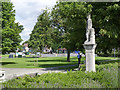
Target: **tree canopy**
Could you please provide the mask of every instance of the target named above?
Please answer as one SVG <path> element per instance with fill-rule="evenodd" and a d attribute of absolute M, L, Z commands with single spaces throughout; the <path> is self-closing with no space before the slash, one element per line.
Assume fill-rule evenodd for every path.
<path fill-rule="evenodd" d="M 1 25 L 2 29 L 2 53 L 5 54 L 7 52 L 14 52 L 16 48 L 20 45 L 20 43 L 22 40 L 19 34 L 22 32 L 23 28 L 23 26 L 18 23 L 15 22 L 15 10 L 13 10 L 13 6 L 14 7 L 12 3 L 10 1 L 8 2 L 2 2 L 2 12 L 1 10 L 2 14 L 2 27 Z"/>
<path fill-rule="evenodd" d="M 84 51 L 83 44 L 86 38 L 85 39 L 86 28 L 87 14 L 90 13 L 92 17 L 93 24 L 93 28 L 95 28 L 95 32 L 97 47 L 96 53 L 98 53 L 100 51 L 107 53 L 107 51 L 111 51 L 114 48 L 119 48 L 120 46 L 119 41 L 120 43 L 120 37 L 119 39 L 120 34 L 119 30 L 120 20 L 119 14 L 120 10 L 120 4 L 116 2 L 105 2 L 101 3 L 95 2 L 57 2 L 55 6 L 53 8 L 51 12 L 47 13 L 47 11 L 44 11 L 38 18 L 38 20 L 31 35 L 30 39 L 31 43 L 33 41 L 32 45 L 37 46 L 43 47 L 46 45 L 50 45 L 48 46 L 59 48 L 55 46 L 59 46 L 64 47 L 67 49 L 68 53 L 68 59 L 66 60 L 70 61 L 69 56 L 70 58 L 70 52 L 76 50 Z"/>
<path fill-rule="evenodd" d="M 120 4 L 116 2 L 105 2 L 103 3 L 91 3 L 91 4 L 93 7 L 93 9 L 91 13 L 92 14 L 93 26 L 95 28 L 96 36 L 97 49 L 95 50 L 100 51 L 101 51 L 105 53 L 107 53 L 107 51 L 110 51 L 110 53 L 113 48 L 119 48 L 120 46 L 119 44 L 120 40 L 120 31 L 119 33 L 120 27 L 119 28 L 120 24 L 120 19 L 119 15 L 120 9 Z"/>
<path fill-rule="evenodd" d="M 38 49 L 39 47 L 39 50 L 42 50 L 42 47 L 45 47 L 45 45 L 50 45 L 50 32 L 51 34 L 50 30 L 49 26 L 50 28 L 50 22 L 49 18 L 50 19 L 49 14 L 46 9 L 44 12 L 43 10 L 43 13 L 37 18 L 37 22 L 36 25 L 35 25 L 33 30 L 31 34 L 30 35 L 30 46 L 35 49 Z"/>

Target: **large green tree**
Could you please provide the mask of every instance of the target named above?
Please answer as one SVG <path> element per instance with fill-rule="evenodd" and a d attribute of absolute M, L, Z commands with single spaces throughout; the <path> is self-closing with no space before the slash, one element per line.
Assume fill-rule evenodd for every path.
<path fill-rule="evenodd" d="M 50 44 L 50 37 L 51 29 L 49 28 L 50 26 L 50 16 L 48 15 L 50 15 L 48 11 L 46 10 L 44 10 L 42 14 L 38 17 L 36 25 L 35 25 L 33 30 L 31 34 L 30 35 L 30 41 L 29 39 L 30 43 L 30 47 L 32 47 L 34 49 L 39 50 L 43 50 L 41 49 L 47 45 L 48 47 Z"/>
<path fill-rule="evenodd" d="M 120 4 L 116 2 L 106 2 L 102 3 L 91 3 L 91 4 L 93 7 L 92 11 L 91 15 L 92 13 L 93 27 L 95 28 L 96 36 L 97 47 L 97 51 L 100 51 L 105 52 L 103 53 L 107 55 L 107 51 L 112 52 L 110 51 L 114 48 L 118 49 L 116 48 L 120 48 L 120 43 L 119 45 L 120 39 L 120 30 L 119 32 L 120 28 L 120 18 L 119 14 L 120 10 Z"/>
<path fill-rule="evenodd" d="M 101 51 L 105 52 L 109 50 L 109 51 L 113 48 L 118 48 L 120 47 L 118 43 L 119 43 L 120 39 L 119 38 L 120 34 L 119 29 L 119 13 L 120 7 L 118 3 L 109 3 L 103 2 L 105 3 L 94 3 L 76 2 L 60 2 L 56 4 L 52 10 L 51 14 L 49 14 L 49 15 L 45 12 L 39 16 L 38 21 L 35 26 L 33 31 L 31 35 L 31 40 L 33 46 L 38 47 L 40 44 L 41 46 L 39 47 L 44 47 L 45 45 L 49 45 L 58 48 L 57 46 L 61 46 L 67 48 L 68 52 L 67 61 L 70 61 L 70 52 L 75 50 L 79 50 L 84 51 L 83 44 L 86 38 L 85 38 L 87 14 L 90 13 L 92 14 L 93 26 L 94 29 L 95 27 L 95 33 L 97 45 L 97 51 Z M 40 26 L 44 23 L 45 21 L 44 26 Z"/>
<path fill-rule="evenodd" d="M 91 5 L 87 5 L 86 3 L 82 2 L 60 2 L 59 4 L 58 2 L 56 6 L 55 6 L 53 10 L 55 13 L 55 10 L 57 14 L 55 15 L 59 15 L 61 21 L 62 21 L 61 25 L 58 25 L 64 28 L 62 29 L 64 30 L 62 43 L 63 47 L 67 48 L 68 53 L 67 54 L 67 61 L 70 61 L 70 52 L 76 50 L 82 50 L 83 48 L 82 44 L 84 43 L 85 39 L 85 35 L 86 19 L 87 13 L 91 11 L 92 7 Z"/>
<path fill-rule="evenodd" d="M 119 27 L 120 23 L 120 19 L 119 15 L 120 9 L 119 3 L 113 2 L 109 2 L 99 3 L 95 2 L 90 3 L 78 2 L 58 2 L 53 9 L 53 10 L 57 16 L 56 18 L 58 19 L 56 23 L 62 21 L 62 23 L 59 23 L 59 27 L 60 25 L 64 30 L 63 39 L 62 43 L 63 47 L 67 48 L 68 52 L 68 56 L 67 61 L 70 61 L 70 51 L 79 50 L 80 50 L 84 49 L 82 44 L 83 44 L 85 40 L 86 22 L 87 19 L 86 18 L 88 13 L 90 13 L 92 14 L 93 26 L 95 29 L 95 33 L 97 45 L 97 52 L 100 51 L 107 53 L 107 51 L 111 51 L 114 48 L 119 48 L 120 46 L 119 41 L 120 43 L 120 37 L 119 39 L 120 34 L 119 29 L 120 29 Z M 58 17 L 59 15 L 59 19 Z"/>
<path fill-rule="evenodd" d="M 2 53 L 5 54 L 7 52 L 14 52 L 16 48 L 20 45 L 20 43 L 22 40 L 19 34 L 22 32 L 23 28 L 23 26 L 18 23 L 15 23 L 15 10 L 13 10 L 13 6 L 14 7 L 12 3 L 9 1 L 7 2 L 2 2 Z"/>
<path fill-rule="evenodd" d="M 2 51 L 2 27 L 1 29 L 2 25 L 2 2 L 0 2 L 0 55 Z"/>
<path fill-rule="evenodd" d="M 42 14 L 38 17 L 36 25 L 35 25 L 33 30 L 31 34 L 30 35 L 30 41 L 29 39 L 30 47 L 31 47 L 37 51 L 38 50 L 42 50 L 43 47 L 48 46 L 46 47 L 51 47 L 53 50 L 54 52 L 59 46 L 60 48 L 62 39 L 62 35 L 61 26 L 60 28 L 58 21 L 57 23 L 58 19 L 57 21 L 58 18 L 55 17 L 55 12 L 53 15 L 53 13 L 51 14 L 47 9 L 45 10 L 44 10 Z"/>

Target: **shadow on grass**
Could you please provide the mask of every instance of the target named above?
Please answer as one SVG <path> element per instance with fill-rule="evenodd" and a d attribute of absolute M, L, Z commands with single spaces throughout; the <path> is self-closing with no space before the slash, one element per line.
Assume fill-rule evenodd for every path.
<path fill-rule="evenodd" d="M 39 57 L 23 57 L 26 58 L 41 58 Z"/>
<path fill-rule="evenodd" d="M 55 68 L 55 69 L 60 67 L 64 67 L 72 65 L 75 65 L 77 63 L 72 63 L 62 64 L 56 63 L 58 64 L 37 64 L 36 63 L 37 67 L 46 68 Z M 35 64 L 27 64 L 27 66 L 33 66 Z"/>
<path fill-rule="evenodd" d="M 31 60 L 33 61 L 30 60 L 26 62 L 68 62 L 66 60 L 62 60 L 58 59 L 60 60 L 40 60 L 36 61 L 38 60 Z M 77 61 L 72 61 L 71 59 L 71 62 L 75 62 Z"/>
<path fill-rule="evenodd" d="M 48 67 L 56 67 L 68 65 L 73 65 L 71 64 L 67 63 L 69 64 L 39 64 L 39 67 L 47 68 Z"/>
<path fill-rule="evenodd" d="M 107 64 L 111 63 L 120 62 L 120 60 L 113 60 L 108 59 L 104 60 L 96 60 L 95 63 L 99 65 L 100 64 Z"/>
<path fill-rule="evenodd" d="M 47 67 L 45 67 L 44 71 L 51 70 L 60 70 L 71 71 L 69 70 L 75 71 L 76 68 L 77 70 L 79 66 L 77 65 L 79 64 L 74 64 L 76 63 L 72 64 L 63 64 L 65 65 L 61 64 L 57 65 L 57 68 L 55 64 L 53 65 L 52 63 L 52 67 L 50 64 L 50 67 L 45 68 Z M 85 71 L 85 65 L 83 64 L 82 66 L 82 63 L 80 68 L 82 68 L 82 71 Z M 43 65 L 38 65 L 41 67 Z M 59 67 L 59 65 L 60 65 L 60 66 Z"/>
<path fill-rule="evenodd" d="M 36 60 L 38 59 L 34 60 L 30 60 L 26 62 L 67 62 L 67 59 L 66 58 L 56 59 L 52 58 L 54 59 L 44 59 Z M 78 59 L 73 57 L 69 60 L 72 62 L 77 62 L 74 60 Z"/>
<path fill-rule="evenodd" d="M 12 62 L 0 62 L 1 65 L 13 64 L 17 64 L 18 63 Z"/>
<path fill-rule="evenodd" d="M 120 59 L 96 59 L 96 61 L 111 61 L 118 60 Z"/>

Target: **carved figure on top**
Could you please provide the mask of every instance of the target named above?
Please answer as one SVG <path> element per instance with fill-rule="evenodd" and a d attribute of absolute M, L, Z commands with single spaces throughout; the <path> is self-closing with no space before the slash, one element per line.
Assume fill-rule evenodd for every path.
<path fill-rule="evenodd" d="M 94 28 L 92 28 L 92 24 L 91 15 L 89 13 L 87 17 L 88 21 L 87 19 L 86 33 L 86 37 L 87 41 L 86 39 L 85 44 L 95 44 L 95 37 L 94 33 L 95 35 Z"/>
<path fill-rule="evenodd" d="M 85 29 L 91 29 L 92 28 L 92 24 L 91 15 L 89 14 L 88 13 L 87 20 L 88 18 L 87 23 L 87 28 Z"/>

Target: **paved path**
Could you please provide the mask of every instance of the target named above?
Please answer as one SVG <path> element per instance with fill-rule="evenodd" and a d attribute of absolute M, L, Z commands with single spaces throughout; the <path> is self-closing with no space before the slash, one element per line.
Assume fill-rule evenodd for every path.
<path fill-rule="evenodd" d="M 60 72 L 63 70 L 48 70 L 46 71 L 45 69 L 33 68 L 3 68 L 1 69 L 5 71 L 5 79 L 8 79 L 6 80 L 10 79 L 20 76 L 22 76 L 26 74 L 33 74 L 33 75 L 46 73 L 51 72 Z"/>
<path fill-rule="evenodd" d="M 1 68 L 1 70 L 5 71 L 5 79 L 7 80 L 20 76 L 24 76 L 26 74 L 35 76 L 37 74 L 38 75 L 42 75 L 40 74 L 51 72 L 49 73 L 54 72 L 58 73 L 56 72 L 62 72 L 66 73 L 68 71 L 64 70 L 56 70 L 56 69 L 64 67 L 70 67 L 78 65 L 76 64 L 74 65 L 69 65 L 56 67 L 46 68 Z"/>

